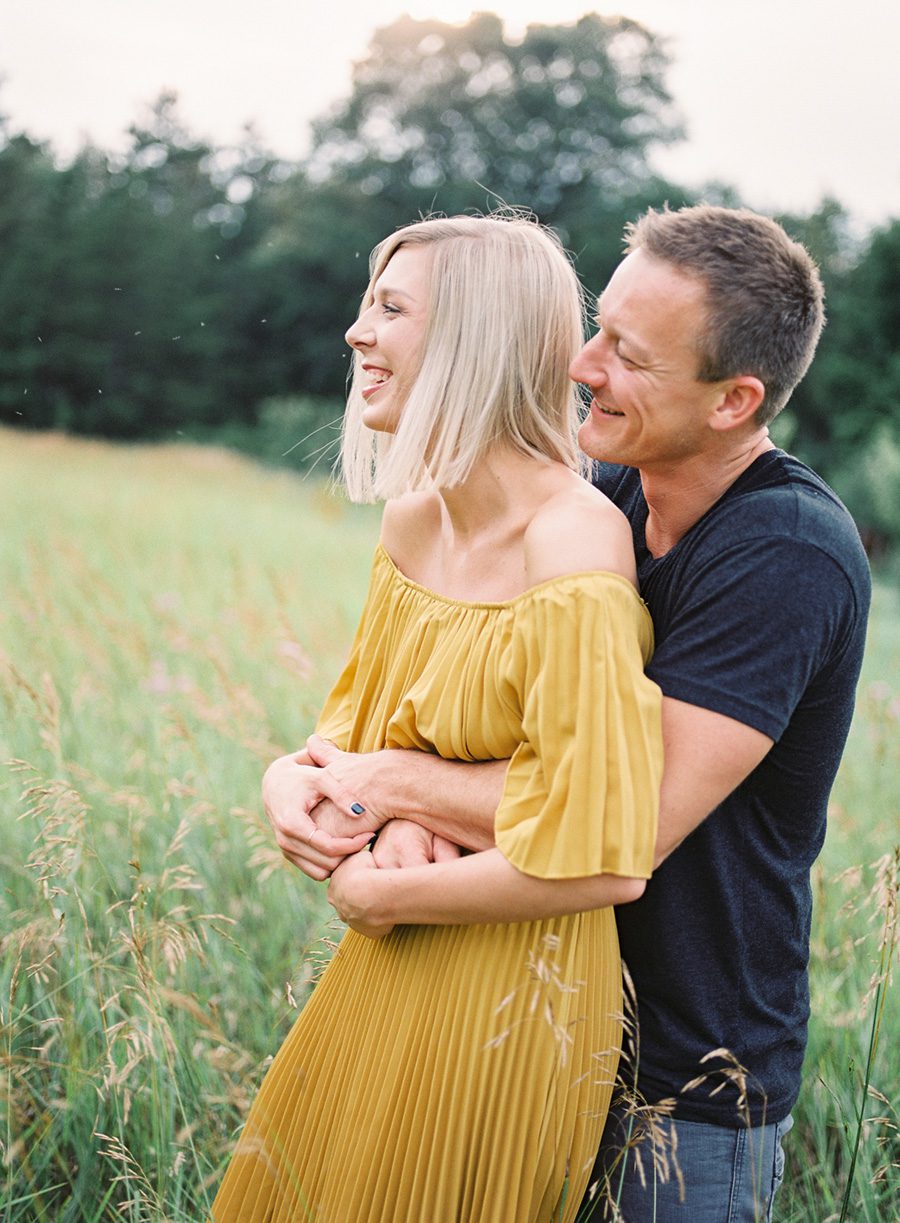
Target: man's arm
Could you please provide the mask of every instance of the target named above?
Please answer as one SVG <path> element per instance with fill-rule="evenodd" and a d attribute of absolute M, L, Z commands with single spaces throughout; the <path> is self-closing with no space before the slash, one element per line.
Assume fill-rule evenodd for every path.
<path fill-rule="evenodd" d="M 513 921 L 628 902 L 642 895 L 643 883 L 607 876 L 557 881 L 530 878 L 519 873 L 496 849 L 447 866 L 417 866 L 399 870 L 375 870 L 365 854 L 334 874 L 328 897 L 340 915 L 359 931 L 377 937 L 399 924 Z M 760 763 L 773 741 L 747 725 L 708 710 L 671 699 L 663 699 L 663 727 L 665 759 L 659 827 L 654 866 L 658 866 Z M 493 797 L 490 774 L 483 783 L 473 780 L 482 802 Z M 409 794 L 416 794 L 415 766 L 405 781 Z"/>
<path fill-rule="evenodd" d="M 463 763 L 413 751 L 390 750 L 361 754 L 345 753 L 313 735 L 308 746 L 310 760 L 324 768 L 345 793 L 354 795 L 367 807 L 367 818 L 379 826 L 396 817 L 406 823 L 391 834 L 415 839 L 411 822 L 465 847 L 480 851 L 493 845 L 493 817 L 501 798 L 506 762 Z M 735 719 L 672 698 L 662 699 L 664 763 L 655 864 L 659 865 L 758 765 L 772 746 L 771 738 Z M 268 810 L 282 848 L 295 864 L 308 873 L 303 860 L 309 849 L 308 842 L 293 842 L 283 832 L 291 817 L 284 805 Z M 347 835 L 352 827 L 335 807 L 327 812 L 323 807 L 313 810 L 315 820 L 322 819 L 331 835 Z M 315 856 L 316 879 L 324 878 L 321 850 Z M 421 861 L 421 845 L 416 845 L 409 858 Z M 332 869 L 341 859 L 335 856 Z"/>
<path fill-rule="evenodd" d="M 370 753 L 346 753 L 314 734 L 303 751 L 279 758 L 269 766 L 263 781 L 264 806 L 280 850 L 290 862 L 316 881 L 325 880 L 349 852 L 346 842 L 364 828 L 370 835 L 388 825 L 376 848 L 376 863 L 394 866 L 418 863 L 445 855 L 433 853 L 434 836 L 475 851 L 493 847 L 493 818 L 501 797 L 507 761 L 468 763 L 444 760 L 436 756 L 411 750 L 387 749 Z M 321 773 L 320 790 L 326 797 L 308 814 L 307 780 L 298 765 L 317 764 Z"/>
<path fill-rule="evenodd" d="M 468 850 L 479 851 L 494 846 L 493 819 L 502 795 L 508 761 L 460 762 L 413 750 L 389 749 L 368 753 L 345 753 L 315 734 L 308 739 L 305 751 L 312 762 L 322 768 L 345 795 L 354 795 L 366 810 L 366 818 L 379 827 L 393 820 L 412 822 Z M 335 836 L 345 836 L 351 833 L 345 814 L 337 806 L 323 804 L 314 811 L 314 819 Z"/>
<path fill-rule="evenodd" d="M 727 716 L 665 696 L 662 705 L 664 760 L 659 819 L 654 867 L 658 867 L 704 819 L 742 783 L 764 758 L 772 746 L 773 740 L 751 727 Z"/>

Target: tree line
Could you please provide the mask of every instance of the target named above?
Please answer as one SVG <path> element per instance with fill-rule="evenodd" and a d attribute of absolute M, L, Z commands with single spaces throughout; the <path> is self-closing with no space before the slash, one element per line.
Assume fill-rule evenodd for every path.
<path fill-rule="evenodd" d="M 0 124 L 0 420 L 17 426 L 128 439 L 214 438 L 301 466 L 331 451 L 348 366 L 343 332 L 357 310 L 371 248 L 385 233 L 419 216 L 523 204 L 560 233 L 588 289 L 602 288 L 620 255 L 622 227 L 647 207 L 695 202 L 695 195 L 652 170 L 653 149 L 684 136 L 666 84 L 667 58 L 656 36 L 632 19 L 586 16 L 572 26 L 532 25 L 521 42 L 509 41 L 497 16 L 482 12 L 461 27 L 404 17 L 377 32 L 365 57 L 355 66 L 351 94 L 315 121 L 309 155 L 294 163 L 275 158 L 249 130 L 236 147 L 215 147 L 192 134 L 180 120 L 176 96 L 164 93 L 130 129 L 121 154 L 85 146 L 69 164 L 60 166 L 49 147 Z M 813 367 L 778 425 L 778 440 L 818 468 L 844 495 L 873 548 L 900 537 L 900 219 L 859 239 L 839 202 L 827 198 L 813 213 L 778 218 L 816 255 L 827 286 L 829 322 Z M 712 202 L 741 203 L 728 185 L 708 184 L 701 195 Z"/>

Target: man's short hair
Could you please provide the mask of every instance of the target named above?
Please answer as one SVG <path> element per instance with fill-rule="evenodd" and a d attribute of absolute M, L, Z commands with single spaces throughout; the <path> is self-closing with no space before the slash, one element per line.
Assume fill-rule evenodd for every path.
<path fill-rule="evenodd" d="M 754 375 L 763 382 L 766 394 L 756 414 L 757 424 L 767 425 L 784 406 L 811 363 L 824 322 L 824 292 L 818 269 L 806 249 L 788 236 L 779 223 L 749 210 L 700 205 L 674 210 L 650 210 L 626 229 L 626 250 L 631 252 L 639 249 L 702 280 L 707 289 L 707 325 L 696 341 L 700 357 L 699 380 L 713 382 L 741 375 Z"/>

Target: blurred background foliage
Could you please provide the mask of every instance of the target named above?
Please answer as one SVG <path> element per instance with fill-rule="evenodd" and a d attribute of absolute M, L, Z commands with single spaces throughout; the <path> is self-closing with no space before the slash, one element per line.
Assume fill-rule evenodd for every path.
<path fill-rule="evenodd" d="M 586 16 L 574 25 L 532 25 L 520 42 L 507 41 L 500 18 L 483 12 L 462 26 L 405 17 L 376 32 L 367 55 L 355 67 L 351 95 L 317 120 L 308 157 L 296 164 L 273 158 L 249 129 L 239 147 L 211 147 L 184 128 L 175 96 L 164 92 L 132 128 L 124 154 L 87 146 L 68 164 L 59 164 L 52 149 L 0 123 L 0 421 L 22 427 L 128 439 L 188 438 L 232 445 L 268 461 L 302 468 L 333 457 L 347 365 L 343 333 L 358 308 L 371 246 L 397 226 L 431 212 L 486 211 L 500 203 L 528 206 L 561 234 L 588 289 L 600 290 L 620 255 L 622 226 L 650 205 L 741 201 L 728 185 L 712 184 L 693 194 L 652 170 L 653 149 L 683 137 L 666 85 L 667 59 L 656 36 L 631 19 Z M 824 199 L 812 215 L 779 217 L 817 256 L 826 283 L 830 320 L 814 365 L 777 425 L 776 440 L 815 466 L 848 501 L 873 556 L 887 555 L 900 537 L 900 219 L 860 237 L 838 200 Z"/>

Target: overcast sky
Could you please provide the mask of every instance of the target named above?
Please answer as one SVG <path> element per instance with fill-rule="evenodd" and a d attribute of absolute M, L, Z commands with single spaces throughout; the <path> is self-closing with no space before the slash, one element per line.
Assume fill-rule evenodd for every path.
<path fill-rule="evenodd" d="M 220 144 L 237 139 L 249 120 L 276 154 L 294 160 L 305 151 L 309 120 L 349 89 L 351 62 L 362 55 L 374 29 L 404 12 L 463 22 L 473 7 L 497 11 L 515 32 L 531 21 L 569 22 L 585 11 L 624 12 L 667 38 L 673 63 L 667 80 L 687 126 L 688 140 L 657 157 L 658 168 L 687 185 L 715 177 L 736 186 L 748 202 L 761 209 L 808 211 L 827 193 L 838 197 L 865 227 L 900 215 L 900 108 L 897 83 L 900 52 L 900 2 L 893 0 L 623 0 L 607 7 L 581 0 L 375 0 L 37 0 L 0 0 L 0 108 L 15 129 L 49 141 L 62 155 L 73 153 L 87 136 L 106 149 L 122 145 L 125 128 L 165 86 L 179 93 L 182 116 L 191 130 Z"/>

